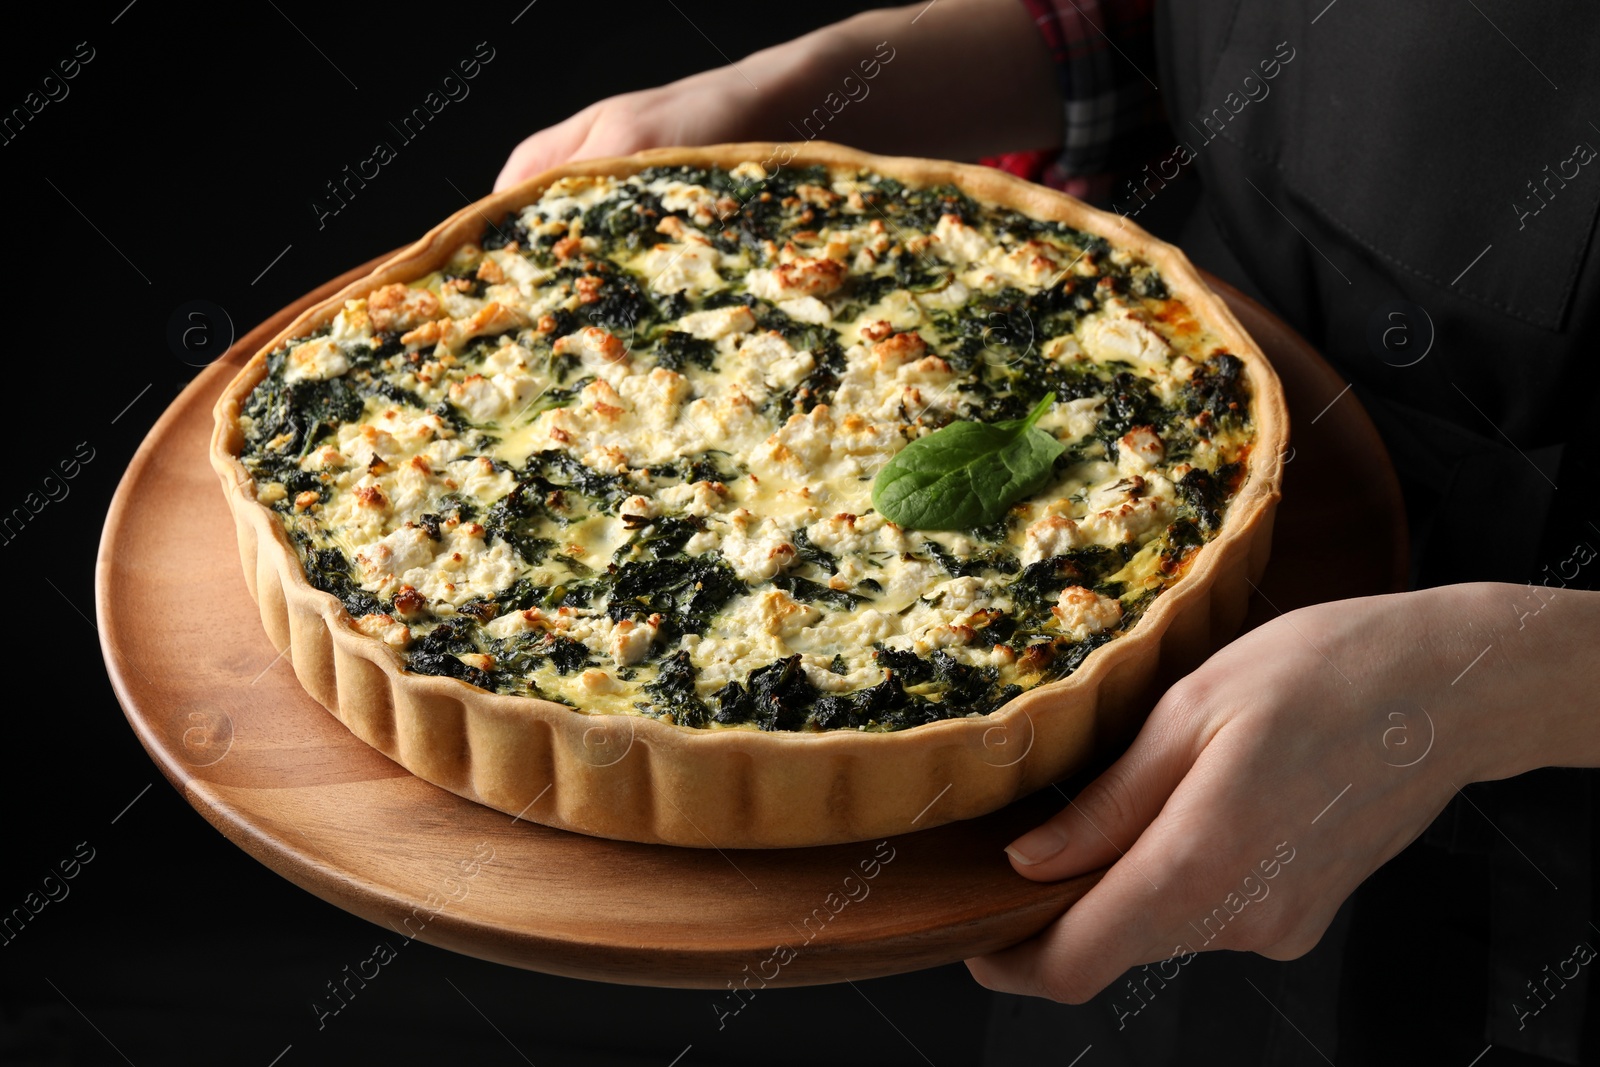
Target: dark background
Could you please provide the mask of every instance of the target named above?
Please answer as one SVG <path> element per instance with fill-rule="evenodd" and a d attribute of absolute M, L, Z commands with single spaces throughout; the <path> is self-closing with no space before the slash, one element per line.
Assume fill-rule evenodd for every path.
<path fill-rule="evenodd" d="M 168 784 L 134 738 L 105 676 L 94 627 L 94 562 L 101 524 L 120 475 L 149 427 L 196 372 L 199 359 L 168 343 L 169 321 L 189 301 L 210 301 L 242 332 L 325 280 L 407 241 L 489 189 L 503 159 L 520 138 L 606 95 L 660 83 L 743 55 L 869 6 L 844 2 L 772 5 L 695 2 L 607 5 L 566 0 L 397 8 L 281 1 L 204 5 L 118 1 L 7 12 L 8 61 L 0 73 L 0 114 L 9 113 L 74 54 L 94 56 L 0 151 L 6 198 L 7 323 L 3 366 L 11 447 L 0 469 L 0 514 L 64 489 L 0 545 L 9 594 L 5 655 L 12 681 L 4 712 L 4 872 L 0 874 L 0 914 L 10 913 L 85 842 L 95 858 L 0 951 L 0 1064 L 273 1064 L 408 1062 L 667 1064 L 692 1044 L 680 1063 L 974 1063 L 989 1001 L 960 965 L 900 978 L 849 985 L 764 993 L 720 1034 L 705 993 L 601 985 L 522 972 L 415 943 L 319 1032 L 310 1003 L 343 967 L 369 956 L 380 929 L 317 899 L 259 865 L 213 830 Z M 408 145 L 388 130 L 484 40 L 495 50 L 464 100 L 451 103 Z M 397 145 L 398 157 L 320 228 L 312 202 L 379 138 Z M 70 482 L 44 482 L 82 443 L 94 454 Z"/>

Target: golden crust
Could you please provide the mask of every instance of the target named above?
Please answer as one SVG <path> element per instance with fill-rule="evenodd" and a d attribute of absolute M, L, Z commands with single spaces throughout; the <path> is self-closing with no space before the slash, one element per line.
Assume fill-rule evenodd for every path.
<path fill-rule="evenodd" d="M 285 648 L 304 687 L 358 736 L 421 778 L 480 803 L 536 822 L 604 837 L 699 847 L 786 847 L 878 838 L 985 814 L 1083 767 L 1099 748 L 1126 740 L 1153 694 L 1152 684 L 1195 666 L 1214 644 L 1232 635 L 1243 619 L 1250 587 L 1266 566 L 1288 432 L 1287 408 L 1277 379 L 1260 350 L 1182 254 L 1124 219 L 989 167 L 867 154 L 821 141 L 795 146 L 761 142 L 650 150 L 626 157 L 569 163 L 465 207 L 366 276 L 304 312 L 248 361 L 217 401 L 210 456 L 235 519 L 245 576 L 274 646 Z M 558 178 L 582 175 L 626 176 L 650 166 L 725 166 L 749 160 L 872 170 L 912 185 L 953 183 L 975 198 L 1097 234 L 1157 267 L 1171 291 L 1244 362 L 1252 394 L 1255 435 L 1243 481 L 1219 534 L 1196 554 L 1186 576 L 1157 598 L 1133 631 L 1096 650 L 1069 677 L 1029 690 L 986 718 L 942 720 L 891 734 L 838 731 L 823 734 L 687 729 L 644 716 L 584 714 L 555 702 L 489 693 L 453 679 L 407 673 L 399 652 L 357 630 L 337 599 L 310 586 L 281 522 L 254 499 L 252 479 L 240 460 L 242 404 L 266 371 L 266 356 L 286 340 L 324 325 L 349 300 L 388 283 L 411 281 L 441 266 L 459 245 L 479 238 L 485 220 L 530 203 Z"/>

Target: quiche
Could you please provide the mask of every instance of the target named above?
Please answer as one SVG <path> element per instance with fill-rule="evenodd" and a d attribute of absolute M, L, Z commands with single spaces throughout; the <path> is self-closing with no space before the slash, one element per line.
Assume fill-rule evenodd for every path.
<path fill-rule="evenodd" d="M 602 836 L 698 846 L 786 846 L 871 838 L 980 814 L 1063 776 L 1131 727 L 1154 680 L 1190 665 L 1239 625 L 1249 584 L 1265 565 L 1287 427 L 1281 390 L 1261 353 L 1179 253 L 1117 217 L 987 168 L 874 156 L 818 143 L 720 145 L 569 164 L 471 206 L 298 320 L 245 365 L 217 403 L 212 456 L 235 518 L 247 578 L 273 642 L 288 647 L 303 685 L 358 735 L 425 779 L 519 817 Z"/>

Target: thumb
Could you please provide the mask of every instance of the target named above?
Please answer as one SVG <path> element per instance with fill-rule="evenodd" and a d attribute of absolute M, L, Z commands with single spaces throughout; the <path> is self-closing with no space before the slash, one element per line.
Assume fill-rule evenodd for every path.
<path fill-rule="evenodd" d="M 497 177 L 493 187 L 496 192 L 519 183 L 568 160 L 582 145 L 595 121 L 594 108 L 589 108 L 571 116 L 562 122 L 531 135 L 516 146 Z"/>
<path fill-rule="evenodd" d="M 1192 765 L 1196 752 L 1163 723 L 1163 698 L 1127 752 L 1068 803 L 1067 807 L 1043 824 L 1016 839 L 1006 849 L 1014 868 L 1026 877 L 1041 881 L 1055 881 L 1106 866 L 1118 860 L 1155 818 Z"/>

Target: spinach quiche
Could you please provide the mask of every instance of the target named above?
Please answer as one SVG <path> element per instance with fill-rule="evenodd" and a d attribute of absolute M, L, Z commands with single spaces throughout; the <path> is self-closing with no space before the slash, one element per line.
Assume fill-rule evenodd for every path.
<path fill-rule="evenodd" d="M 244 366 L 218 403 L 212 456 L 235 517 L 247 577 L 268 631 L 310 692 L 365 740 L 427 780 L 522 818 L 603 836 L 714 847 L 780 846 L 866 839 L 980 814 L 1066 774 L 1135 721 L 1155 679 L 1192 664 L 1239 625 L 1250 581 L 1264 568 L 1287 428 L 1281 390 L 1261 353 L 1180 254 L 1122 219 L 984 167 L 874 156 L 815 143 L 723 145 L 569 164 L 471 206 L 295 322 Z"/>

